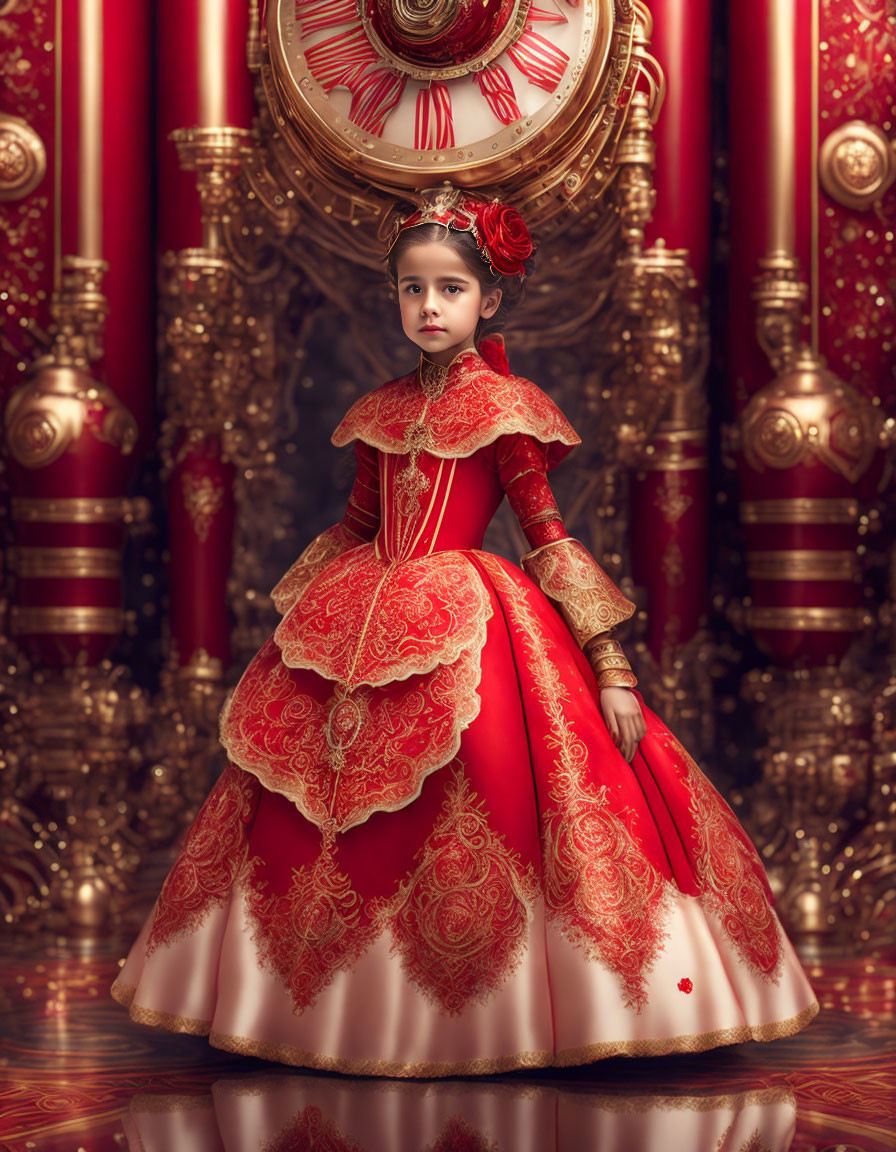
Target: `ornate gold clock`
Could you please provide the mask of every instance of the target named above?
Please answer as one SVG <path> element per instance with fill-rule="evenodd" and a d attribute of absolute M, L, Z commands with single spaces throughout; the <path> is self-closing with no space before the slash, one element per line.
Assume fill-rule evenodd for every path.
<path fill-rule="evenodd" d="M 447 180 L 466 185 L 495 185 L 529 171 L 558 170 L 565 156 L 581 155 L 583 139 L 598 154 L 617 117 L 617 96 L 629 62 L 632 4 L 607 0 L 267 0 L 266 37 L 269 52 L 268 95 L 280 130 L 298 154 L 310 152 L 386 188 L 422 188 Z"/>

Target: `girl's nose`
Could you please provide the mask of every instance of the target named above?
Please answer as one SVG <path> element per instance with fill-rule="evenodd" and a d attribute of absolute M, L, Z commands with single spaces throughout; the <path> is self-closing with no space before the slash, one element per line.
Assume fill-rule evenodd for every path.
<path fill-rule="evenodd" d="M 437 292 L 433 289 L 429 289 L 424 292 L 421 301 L 421 305 L 422 311 L 429 313 L 438 311 L 438 297 Z"/>

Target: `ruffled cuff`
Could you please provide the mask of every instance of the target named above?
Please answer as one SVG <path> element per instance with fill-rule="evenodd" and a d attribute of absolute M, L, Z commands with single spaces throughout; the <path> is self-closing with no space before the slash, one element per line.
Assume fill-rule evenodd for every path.
<path fill-rule="evenodd" d="M 362 543 L 362 539 L 340 523 L 327 529 L 311 542 L 271 591 L 270 595 L 277 611 L 283 615 L 292 607 L 307 584 L 332 560 Z"/>
<path fill-rule="evenodd" d="M 605 632 L 632 616 L 636 609 L 636 605 L 626 598 L 580 542 L 570 537 L 543 546 L 523 556 L 521 562 L 524 570 L 557 605 L 572 633 L 581 647 L 598 634 Z"/>

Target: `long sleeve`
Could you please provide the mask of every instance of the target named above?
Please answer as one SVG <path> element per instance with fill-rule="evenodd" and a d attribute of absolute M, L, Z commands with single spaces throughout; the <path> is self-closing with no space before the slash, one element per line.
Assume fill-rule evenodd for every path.
<path fill-rule="evenodd" d="M 325 530 L 309 544 L 270 593 L 277 612 L 284 614 L 291 608 L 306 585 L 333 559 L 362 543 L 372 540 L 380 525 L 380 489 L 377 451 L 361 441 L 355 442 L 356 474 L 345 513 L 341 522 Z"/>
<path fill-rule="evenodd" d="M 634 613 L 635 605 L 628 600 L 580 542 L 570 537 L 566 530 L 547 478 L 548 468 L 545 447 L 531 437 L 520 434 L 501 437 L 496 446 L 496 463 L 500 481 L 531 549 L 521 560 L 524 570 L 556 605 L 577 641 L 590 657 L 600 687 L 617 686 L 634 687 L 637 681 L 619 644 L 612 635 L 613 628 Z"/>
<path fill-rule="evenodd" d="M 365 543 L 373 539 L 379 528 L 381 516 L 379 467 L 376 450 L 360 440 L 355 442 L 356 475 L 352 490 L 349 497 L 346 511 L 341 523 L 343 528 Z"/>

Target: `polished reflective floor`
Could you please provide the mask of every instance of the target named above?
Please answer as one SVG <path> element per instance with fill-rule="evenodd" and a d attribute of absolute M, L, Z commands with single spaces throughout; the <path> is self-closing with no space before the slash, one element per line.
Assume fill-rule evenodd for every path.
<path fill-rule="evenodd" d="M 0 944 L 0 1152 L 104 1152 L 108 1149 L 150 1152 L 311 1152 L 704 1152 L 796 1152 L 840 1148 L 870 1152 L 896 1150 L 896 957 L 809 961 L 808 970 L 823 1007 L 817 1019 L 798 1036 L 768 1044 L 745 1044 L 694 1055 L 639 1060 L 616 1059 L 576 1069 L 471 1080 L 399 1082 L 314 1074 L 212 1050 L 204 1039 L 158 1032 L 133 1024 L 107 992 L 133 934 L 128 926 L 117 936 L 83 943 L 38 933 L 7 935 Z"/>

